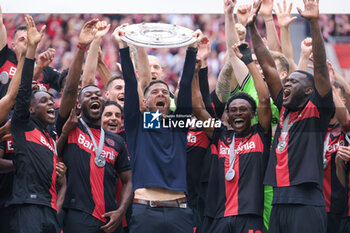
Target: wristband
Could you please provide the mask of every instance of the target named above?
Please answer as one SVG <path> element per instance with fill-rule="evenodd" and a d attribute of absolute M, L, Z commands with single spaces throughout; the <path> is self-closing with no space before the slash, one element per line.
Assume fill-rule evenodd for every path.
<path fill-rule="evenodd" d="M 87 46 L 82 46 L 78 44 L 77 47 L 77 48 L 87 51 Z"/>
<path fill-rule="evenodd" d="M 253 62 L 251 51 L 248 45 L 244 43 L 239 46 L 238 47 L 239 51 L 242 53 L 243 57 L 241 59 L 245 64 L 246 65 L 247 65 Z"/>
<path fill-rule="evenodd" d="M 190 51 L 197 53 L 198 49 L 198 47 L 188 47 L 187 50 Z"/>

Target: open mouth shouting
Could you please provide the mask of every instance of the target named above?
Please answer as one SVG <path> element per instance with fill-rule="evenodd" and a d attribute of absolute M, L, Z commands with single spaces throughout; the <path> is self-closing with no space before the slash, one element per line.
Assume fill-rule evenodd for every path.
<path fill-rule="evenodd" d="M 100 113 L 101 107 L 101 106 L 100 102 L 96 101 L 95 101 L 91 103 L 89 107 L 90 107 L 90 111 L 94 114 L 96 114 Z"/>
<path fill-rule="evenodd" d="M 244 127 L 245 123 L 245 120 L 242 118 L 238 118 L 234 120 L 233 123 L 234 127 L 236 128 L 240 128 Z"/>
<path fill-rule="evenodd" d="M 291 93 L 291 90 L 287 88 L 286 87 L 283 91 L 283 99 L 284 103 L 286 100 L 287 102 L 289 98 Z"/>
<path fill-rule="evenodd" d="M 164 110 L 165 108 L 165 101 L 164 100 L 160 100 L 156 102 L 156 109 L 160 111 Z"/>
<path fill-rule="evenodd" d="M 124 102 L 124 95 L 119 95 L 117 98 L 118 101 L 120 102 Z"/>
<path fill-rule="evenodd" d="M 48 113 L 49 118 L 54 119 L 55 119 L 55 111 L 53 107 L 51 109 L 50 107 L 47 111 L 47 115 Z"/>

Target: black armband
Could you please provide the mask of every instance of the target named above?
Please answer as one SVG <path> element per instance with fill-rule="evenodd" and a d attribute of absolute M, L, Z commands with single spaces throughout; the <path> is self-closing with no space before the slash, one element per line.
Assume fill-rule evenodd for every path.
<path fill-rule="evenodd" d="M 248 45 L 244 43 L 239 46 L 238 47 L 243 56 L 241 59 L 245 64 L 246 65 L 247 65 L 253 62 L 251 51 Z"/>

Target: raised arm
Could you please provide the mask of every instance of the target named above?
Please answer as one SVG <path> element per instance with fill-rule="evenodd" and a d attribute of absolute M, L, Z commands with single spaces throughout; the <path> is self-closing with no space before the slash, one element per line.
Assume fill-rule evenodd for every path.
<path fill-rule="evenodd" d="M 245 28 L 247 24 L 247 23 L 251 10 L 251 5 L 246 4 L 242 4 L 238 6 L 237 11 L 237 17 L 238 23 L 242 24 Z"/>
<path fill-rule="evenodd" d="M 202 99 L 201 91 L 200 90 L 199 83 L 198 72 L 195 72 L 195 74 L 192 81 L 192 96 L 193 112 L 194 116 L 199 120 L 203 121 L 203 122 L 211 118 L 211 116 L 207 110 Z M 203 129 L 207 135 L 207 136 L 211 138 L 213 134 L 214 130 L 214 127 L 210 128 L 204 127 Z M 197 61 L 196 67 L 196 71 L 199 69 L 199 64 Z"/>
<path fill-rule="evenodd" d="M 231 48 L 234 44 L 240 41 L 235 27 L 235 23 L 233 15 L 233 11 L 236 3 L 236 1 L 229 0 L 225 0 L 224 4 L 225 22 L 226 46 L 228 55 L 228 59 L 220 72 L 218 80 L 216 87 L 216 94 L 221 103 L 226 103 L 231 93 L 236 87 L 238 84 L 242 84 L 244 80 L 248 73 L 248 69 L 246 67 L 239 58 L 236 57 Z"/>
<path fill-rule="evenodd" d="M 188 115 L 192 113 L 192 97 L 191 99 L 192 93 L 192 81 L 195 71 L 196 57 L 198 49 L 198 43 L 203 39 L 203 35 L 200 30 L 196 30 L 193 34 L 194 37 L 196 37 L 196 41 L 192 44 L 188 46 L 187 50 L 186 55 L 183 71 L 179 85 L 179 91 L 177 100 L 176 104 L 177 108 L 176 109 L 176 113 L 188 114 Z"/>
<path fill-rule="evenodd" d="M 104 21 L 99 21 L 96 25 L 97 32 L 96 33 L 94 39 L 90 45 L 85 64 L 84 68 L 83 75 L 82 85 L 83 87 L 90 84 L 95 84 L 95 80 L 96 72 L 98 64 L 98 56 L 100 45 L 104 35 L 109 31 L 110 26 L 111 25 Z"/>
<path fill-rule="evenodd" d="M 335 90 L 335 88 L 333 88 L 333 100 L 336 108 L 335 115 L 344 132 L 349 132 L 350 130 L 350 115 L 347 109 L 344 104 L 343 100 L 342 99 L 337 93 Z"/>
<path fill-rule="evenodd" d="M 211 100 L 209 88 L 208 77 L 208 58 L 211 51 L 210 41 L 208 37 L 204 36 L 202 40 L 198 45 L 197 59 L 199 57 L 201 66 L 197 74 L 198 74 L 199 84 L 200 90 L 204 104 L 207 110 L 210 114 L 212 116 L 216 115 L 215 114 L 211 104 Z"/>
<path fill-rule="evenodd" d="M 40 32 L 37 31 L 35 23 L 31 16 L 27 15 L 26 14 L 25 19 L 27 28 L 28 46 L 23 67 L 21 82 L 17 95 L 15 109 L 14 113 L 13 118 L 18 119 L 24 120 L 29 119 L 29 115 L 30 115 L 29 111 L 31 91 L 31 87 L 34 67 L 34 58 L 37 46 L 44 34 L 46 28 L 45 24 L 41 29 Z"/>
<path fill-rule="evenodd" d="M 340 73 L 335 70 L 334 71 L 334 80 L 338 81 L 339 82 L 344 86 L 347 97 L 350 96 L 350 85 L 344 78 Z"/>
<path fill-rule="evenodd" d="M 36 80 L 40 77 L 40 75 L 47 66 L 53 61 L 55 54 L 55 49 L 51 48 L 49 48 L 44 52 L 40 54 L 37 60 L 37 63 L 34 69 L 33 80 L 37 81 Z"/>
<path fill-rule="evenodd" d="M 236 43 L 239 42 L 239 38 L 237 33 L 235 29 L 235 22 L 233 12 L 237 0 L 225 0 L 224 3 L 225 24 L 225 28 L 226 44 L 228 53 L 232 55 L 233 53 L 234 52 L 230 50 L 231 46 Z"/>
<path fill-rule="evenodd" d="M 63 126 L 59 137 L 57 141 L 57 150 L 59 157 L 63 151 L 66 142 L 67 142 L 69 134 L 77 125 L 78 123 L 78 116 L 76 115 L 76 111 L 74 107 L 71 111 L 69 116 L 67 120 Z"/>
<path fill-rule="evenodd" d="M 146 48 L 138 46 L 135 46 L 137 55 L 136 54 L 137 58 L 135 60 L 138 74 L 139 84 L 140 87 L 143 93 L 146 87 L 151 81 L 152 80 L 150 67 L 149 64 L 148 56 Z"/>
<path fill-rule="evenodd" d="M 310 37 L 306 37 L 301 43 L 301 52 L 297 69 L 307 71 L 308 67 L 308 63 L 310 56 L 312 53 L 312 40 Z"/>
<path fill-rule="evenodd" d="M 231 48 L 235 44 L 240 42 L 237 31 L 236 32 L 235 22 L 233 14 L 233 11 L 236 4 L 236 0 L 225 0 L 224 4 L 225 22 L 225 34 L 226 46 L 228 54 L 228 62 L 232 65 L 233 72 L 230 76 L 231 86 L 227 86 L 226 88 L 230 88 L 229 92 L 233 91 L 236 87 L 237 83 L 231 80 L 237 80 L 240 85 L 242 84 L 244 80 L 248 73 L 248 69 L 246 67 L 239 58 L 237 58 Z M 226 98 L 222 98 L 223 102 L 227 102 Z M 232 69 L 227 68 L 226 73 Z M 220 74 L 219 77 L 220 79 Z"/>
<path fill-rule="evenodd" d="M 258 13 L 261 2 L 262 1 L 254 2 L 252 13 L 248 20 L 248 24 L 251 35 L 253 45 L 256 56 L 261 67 L 263 71 L 264 76 L 269 88 L 269 90 L 274 101 L 276 100 L 278 95 L 282 89 L 281 81 L 273 58 L 264 44 L 256 28 L 255 22 L 257 13 Z"/>
<path fill-rule="evenodd" d="M 304 2 L 305 8 L 303 12 L 298 6 L 297 9 L 301 16 L 309 21 L 310 25 L 311 32 L 312 38 L 312 44 L 313 44 L 312 48 L 314 60 L 314 77 L 315 87 L 322 98 L 330 91 L 331 87 L 329 78 L 329 74 L 326 62 L 326 55 L 324 43 L 320 29 L 318 21 L 319 15 L 319 0 L 314 1 L 312 0 L 305 0 Z"/>
<path fill-rule="evenodd" d="M 130 124 L 134 124 L 138 117 L 140 112 L 140 101 L 141 103 L 140 97 L 138 93 L 138 85 L 134 68 L 130 55 L 129 48 L 126 42 L 121 40 L 121 36 L 125 35 L 123 28 L 128 24 L 124 24 L 117 27 L 114 31 L 112 35 L 113 40 L 119 45 L 122 70 L 123 75 L 125 83 L 125 91 L 124 105 L 125 125 L 127 126 L 130 121 Z"/>
<path fill-rule="evenodd" d="M 272 16 L 273 6 L 273 0 L 263 0 L 262 3 L 261 7 L 260 12 L 263 17 L 265 23 L 267 40 L 268 42 L 268 46 L 271 50 L 281 52 L 281 45 L 274 22 L 273 15 Z"/>
<path fill-rule="evenodd" d="M 328 60 L 327 63 L 329 71 L 330 80 L 332 84 L 332 88 L 333 100 L 334 103 L 336 108 L 335 115 L 344 132 L 350 132 L 350 115 L 345 105 L 346 101 L 345 93 L 342 93 L 340 87 L 335 87 L 334 84 L 335 71 L 332 65 Z"/>
<path fill-rule="evenodd" d="M 78 47 L 75 52 L 74 58 L 70 67 L 66 82 L 65 88 L 64 88 L 59 111 L 59 116 L 63 119 L 67 119 L 71 111 L 71 109 L 75 106 L 76 102 L 78 86 L 80 81 L 80 77 L 82 66 L 83 61 L 86 49 L 90 44 L 94 38 L 97 31 L 96 26 L 98 19 L 93 19 L 84 24 L 79 36 Z"/>
<path fill-rule="evenodd" d="M 7 44 L 7 33 L 6 28 L 3 22 L 3 16 L 1 6 L 0 7 L 0 50 L 2 50 Z"/>
<path fill-rule="evenodd" d="M 100 46 L 98 54 L 98 60 L 97 69 L 98 71 L 105 88 L 107 87 L 108 80 L 109 81 L 112 77 L 112 75 L 109 69 L 105 63 L 104 62 L 102 58 L 102 51 Z"/>
<path fill-rule="evenodd" d="M 298 17 L 291 17 L 291 12 L 293 4 L 291 2 L 290 4 L 288 9 L 287 10 L 286 0 L 283 0 L 283 11 L 279 3 L 277 3 L 278 9 L 279 9 L 279 13 L 275 12 L 277 16 L 278 22 L 280 28 L 281 44 L 281 48 L 282 52 L 287 58 L 290 65 L 290 70 L 289 74 L 296 70 L 296 65 L 294 61 L 294 52 L 291 40 L 290 31 L 290 24 Z"/>
<path fill-rule="evenodd" d="M 271 127 L 272 114 L 270 102 L 270 94 L 265 82 L 261 76 L 261 75 L 257 68 L 252 59 L 251 58 L 252 62 L 248 63 L 247 66 L 251 75 L 253 79 L 255 88 L 257 92 L 258 98 L 258 110 L 257 112 L 258 116 L 258 120 L 263 129 L 264 129 L 265 133 L 268 133 Z M 238 45 L 234 45 L 233 48 L 237 57 L 242 58 L 243 54 L 241 53 Z M 250 51 L 251 50 L 247 49 L 245 51 L 249 50 Z"/>

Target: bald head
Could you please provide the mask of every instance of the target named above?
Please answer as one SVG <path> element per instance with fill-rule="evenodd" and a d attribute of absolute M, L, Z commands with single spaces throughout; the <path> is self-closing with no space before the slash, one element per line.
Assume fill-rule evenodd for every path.
<path fill-rule="evenodd" d="M 151 72 L 152 80 L 162 80 L 163 78 L 163 71 L 160 60 L 156 57 L 151 55 L 148 56 L 150 69 Z"/>

